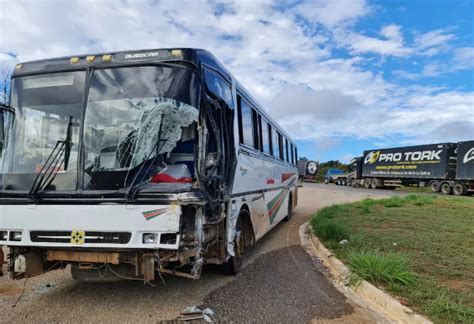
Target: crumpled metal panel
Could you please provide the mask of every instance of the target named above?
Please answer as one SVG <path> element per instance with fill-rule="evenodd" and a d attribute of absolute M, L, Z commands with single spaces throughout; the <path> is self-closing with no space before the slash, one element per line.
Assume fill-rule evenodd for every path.
<path fill-rule="evenodd" d="M 227 219 L 227 253 L 231 256 L 235 256 L 235 244 L 236 230 L 236 226 L 239 214 L 238 212 L 237 205 L 234 201 L 230 205 L 230 211 L 229 216 Z"/>

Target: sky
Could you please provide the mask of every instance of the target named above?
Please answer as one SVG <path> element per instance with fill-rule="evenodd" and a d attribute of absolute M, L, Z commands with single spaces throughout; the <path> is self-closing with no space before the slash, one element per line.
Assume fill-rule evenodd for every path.
<path fill-rule="evenodd" d="M 50 57 L 137 49 L 171 47 L 194 47 L 208 49 L 215 55 L 296 141 L 301 156 L 321 161 L 338 159 L 345 162 L 369 149 L 474 139 L 474 0 L 400 0 L 380 1 L 358 0 L 331 0 L 295 1 L 248 0 L 236 2 L 203 1 L 117 0 L 0 0 L 0 68 L 13 67 L 15 63 Z"/>

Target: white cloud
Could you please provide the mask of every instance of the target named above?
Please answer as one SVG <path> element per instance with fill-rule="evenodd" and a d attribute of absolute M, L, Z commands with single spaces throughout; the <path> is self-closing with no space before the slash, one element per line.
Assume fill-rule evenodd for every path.
<path fill-rule="evenodd" d="M 306 2 L 299 5 L 295 8 L 295 12 L 312 22 L 321 24 L 327 27 L 333 27 L 345 23 L 351 22 L 369 13 L 370 9 L 365 0 L 316 0 Z"/>
<path fill-rule="evenodd" d="M 455 35 L 447 32 L 447 30 L 441 29 L 437 29 L 419 35 L 415 38 L 414 45 L 418 52 L 424 55 L 431 56 L 437 54 L 444 49 L 448 49 L 448 42 L 455 39 Z"/>
<path fill-rule="evenodd" d="M 333 144 L 346 135 L 359 138 L 391 138 L 398 135 L 413 141 L 427 139 L 428 133 L 432 141 L 457 135 L 458 129 L 449 130 L 459 119 L 472 124 L 468 117 L 472 116 L 473 94 L 413 86 L 409 88 L 387 81 L 380 72 L 362 67 L 367 58 L 361 55 L 368 53 L 402 58 L 412 55 L 427 55 L 444 47 L 454 36 L 443 30 L 417 35 L 416 41 L 410 45 L 405 39 L 406 28 L 395 24 L 388 24 L 382 27 L 375 36 L 365 36 L 351 24 L 374 9 L 361 0 L 332 1 L 326 0 L 308 1 L 283 11 L 270 0 L 227 3 L 218 6 L 214 2 L 196 1 L 177 2 L 144 0 L 135 2 L 98 0 L 94 1 L 50 1 L 0 0 L 0 64 L 10 57 L 7 52 L 16 53 L 18 61 L 83 53 L 108 52 L 129 49 L 171 47 L 196 47 L 209 49 L 226 65 L 242 84 L 263 103 L 296 139 L 320 140 L 317 145 L 329 145 L 325 138 L 334 140 Z M 472 60 L 472 47 L 466 47 L 455 51 L 457 66 L 467 68 Z M 332 48 L 344 46 L 350 49 L 352 55 L 342 58 L 332 57 Z M 404 77 L 416 79 L 412 72 L 406 72 Z M 312 24 L 301 24 L 302 16 Z"/>
<path fill-rule="evenodd" d="M 463 47 L 455 49 L 454 54 L 454 68 L 458 70 L 470 69 L 474 69 L 474 47 Z"/>
<path fill-rule="evenodd" d="M 374 53 L 386 56 L 398 56 L 402 57 L 410 54 L 414 51 L 411 48 L 405 47 L 400 25 L 391 24 L 383 27 L 379 32 L 382 38 L 372 37 L 366 36 L 359 33 L 348 33 L 347 35 L 343 35 L 341 41 L 351 48 L 352 52 L 356 54 L 365 53 Z"/>

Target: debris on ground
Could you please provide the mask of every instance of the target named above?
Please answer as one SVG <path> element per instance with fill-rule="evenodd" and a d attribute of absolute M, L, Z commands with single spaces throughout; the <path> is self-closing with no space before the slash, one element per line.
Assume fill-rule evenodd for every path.
<path fill-rule="evenodd" d="M 50 283 L 45 284 L 44 286 L 40 286 L 37 290 L 41 293 L 45 293 L 49 292 L 53 287 L 54 289 L 54 284 Z"/>
<path fill-rule="evenodd" d="M 211 316 L 215 315 L 215 313 L 209 308 L 207 308 L 201 309 L 196 306 L 191 306 L 186 308 L 180 313 L 180 317 L 178 319 L 181 321 L 186 321 L 201 320 L 201 319 L 207 322 L 212 323 Z"/>
<path fill-rule="evenodd" d="M 339 244 L 342 245 L 348 244 L 350 242 L 346 239 L 344 239 L 340 241 Z"/>

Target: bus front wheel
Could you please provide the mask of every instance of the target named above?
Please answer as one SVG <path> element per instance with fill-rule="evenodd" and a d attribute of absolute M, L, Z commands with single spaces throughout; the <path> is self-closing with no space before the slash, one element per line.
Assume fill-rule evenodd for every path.
<path fill-rule="evenodd" d="M 242 266 L 244 253 L 246 249 L 250 248 L 255 242 L 252 229 L 251 231 L 250 214 L 246 209 L 242 209 L 239 214 L 235 230 L 236 230 L 236 236 L 234 242 L 234 256 L 230 256 L 230 257 L 222 266 L 222 273 L 229 275 L 234 275 L 238 274 L 241 270 Z"/>

